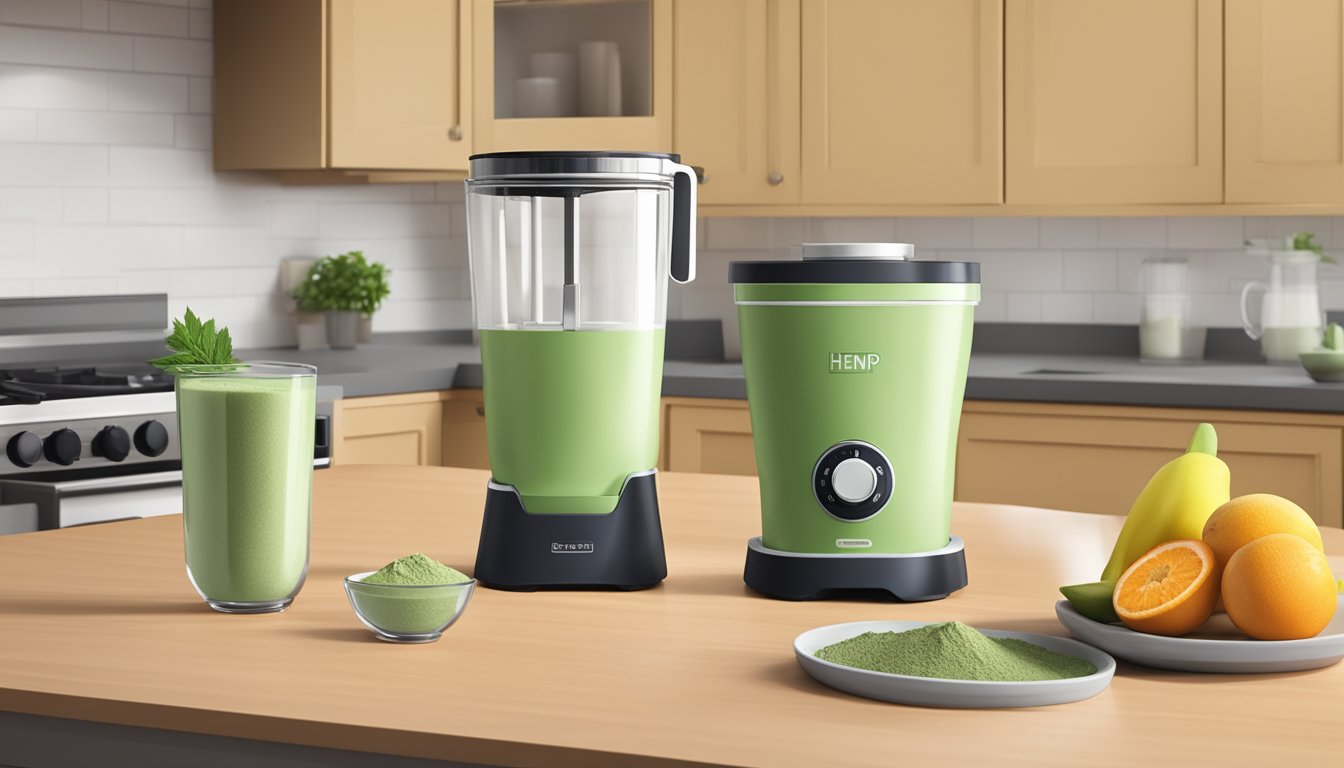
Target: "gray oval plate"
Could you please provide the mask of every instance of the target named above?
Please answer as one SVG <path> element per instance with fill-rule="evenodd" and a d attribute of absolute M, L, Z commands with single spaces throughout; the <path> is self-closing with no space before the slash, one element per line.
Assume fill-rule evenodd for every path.
<path fill-rule="evenodd" d="M 1316 637 L 1298 640 L 1260 641 L 1247 638 L 1234 627 L 1224 614 L 1219 614 L 1192 636 L 1168 637 L 1135 632 L 1121 625 L 1100 623 L 1080 615 L 1065 599 L 1056 602 L 1056 613 L 1060 621 L 1074 637 L 1128 661 L 1152 667 L 1185 671 L 1221 673 L 1266 673 L 1307 670 L 1330 666 L 1344 659 L 1344 597 L 1340 597 L 1340 606 L 1330 624 Z"/>
<path fill-rule="evenodd" d="M 934 623 L 914 621 L 866 621 L 822 626 L 803 633 L 794 639 L 795 655 L 803 669 L 819 682 L 845 692 L 877 700 L 918 706 L 952 708 L 998 708 L 1040 706 L 1078 701 L 1097 695 L 1109 685 L 1116 667 L 1114 658 L 1086 644 L 1065 638 L 1029 633 L 995 630 L 979 630 L 988 636 L 1014 638 L 1035 644 L 1050 650 L 1086 659 L 1097 667 L 1099 671 L 1089 676 L 1053 681 L 1002 682 L 950 680 L 900 675 L 857 669 L 822 660 L 814 656 L 817 650 L 866 632 L 906 631 Z"/>

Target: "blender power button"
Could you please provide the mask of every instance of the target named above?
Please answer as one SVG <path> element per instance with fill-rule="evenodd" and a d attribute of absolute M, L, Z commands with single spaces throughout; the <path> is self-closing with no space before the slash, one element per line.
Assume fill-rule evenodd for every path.
<path fill-rule="evenodd" d="M 814 494 L 818 503 L 828 515 L 843 522 L 861 522 L 879 514 L 891 498 L 894 484 L 891 463 L 883 453 L 872 444 L 850 439 L 836 444 L 825 451 L 815 465 L 812 478 Z"/>
<path fill-rule="evenodd" d="M 860 458 L 849 458 L 840 462 L 831 473 L 831 484 L 835 495 L 845 502 L 856 503 L 867 500 L 877 488 L 878 480 L 877 472 L 872 465 Z"/>

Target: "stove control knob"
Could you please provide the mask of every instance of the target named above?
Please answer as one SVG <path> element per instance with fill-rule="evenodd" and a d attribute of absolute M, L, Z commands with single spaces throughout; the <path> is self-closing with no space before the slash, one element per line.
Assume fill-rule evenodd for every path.
<path fill-rule="evenodd" d="M 32 466 L 41 459 L 43 451 L 42 439 L 37 435 L 27 430 L 14 435 L 8 442 L 7 449 L 7 456 L 14 465 L 25 468 Z"/>
<path fill-rule="evenodd" d="M 834 494 L 842 500 L 849 503 L 858 503 L 868 500 L 877 488 L 878 476 L 874 467 L 861 458 L 847 458 L 840 462 L 831 473 L 831 484 Z"/>
<path fill-rule="evenodd" d="M 143 423 L 136 430 L 134 434 L 134 445 L 139 452 L 147 456 L 156 457 L 164 453 L 168 447 L 169 439 L 167 430 L 160 422 L 152 420 Z"/>
<path fill-rule="evenodd" d="M 114 462 L 121 462 L 129 456 L 131 448 L 131 441 L 129 433 L 123 428 L 119 426 L 108 426 L 99 431 L 91 443 L 91 452 L 96 456 L 102 456 Z"/>
<path fill-rule="evenodd" d="M 44 442 L 44 454 L 46 458 L 54 463 L 64 466 L 68 466 L 79 460 L 82 450 L 81 442 L 77 433 L 68 428 L 61 428 L 50 434 Z"/>

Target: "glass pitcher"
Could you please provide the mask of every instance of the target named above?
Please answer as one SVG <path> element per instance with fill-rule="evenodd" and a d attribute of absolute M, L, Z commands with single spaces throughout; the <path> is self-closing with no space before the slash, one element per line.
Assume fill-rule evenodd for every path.
<path fill-rule="evenodd" d="M 1270 278 L 1268 283 L 1253 281 L 1244 286 L 1241 295 L 1241 309 L 1244 328 L 1249 337 L 1260 341 L 1262 352 L 1268 361 L 1276 363 L 1298 363 L 1300 353 L 1310 351 L 1320 346 L 1325 322 L 1318 291 L 1317 271 L 1320 257 L 1311 251 L 1270 251 Z M 1259 320 L 1254 322 L 1251 317 L 1252 293 L 1261 293 Z"/>

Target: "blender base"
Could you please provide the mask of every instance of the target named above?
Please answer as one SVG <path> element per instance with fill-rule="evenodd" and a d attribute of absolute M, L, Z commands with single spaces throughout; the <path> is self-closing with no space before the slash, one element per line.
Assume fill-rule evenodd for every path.
<path fill-rule="evenodd" d="M 546 589 L 601 589 L 636 590 L 657 586 L 667 575 L 654 471 L 628 476 L 615 509 L 608 514 L 527 514 L 516 488 L 490 481 L 474 573 L 474 577 L 484 586 L 500 590 L 531 591 Z"/>
<path fill-rule="evenodd" d="M 941 599 L 968 585 L 963 541 L 953 535 L 945 548 L 929 552 L 901 554 L 856 553 L 852 554 L 821 554 L 790 552 L 765 548 L 760 537 L 749 539 L 744 575 L 746 586 L 771 598 L 799 601 L 852 596 L 855 591 L 883 592 L 900 601 L 915 602 Z"/>

